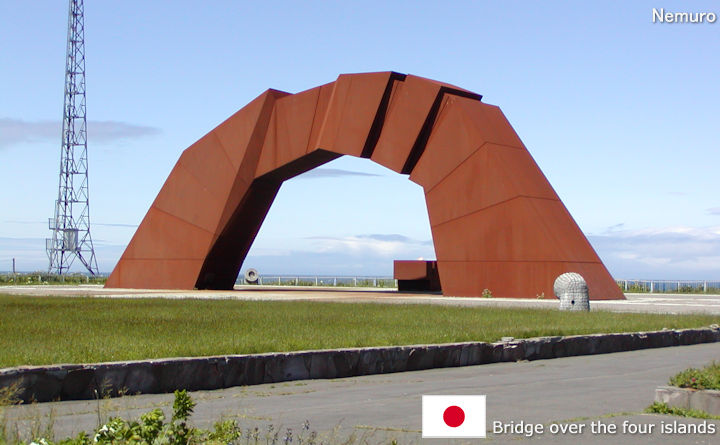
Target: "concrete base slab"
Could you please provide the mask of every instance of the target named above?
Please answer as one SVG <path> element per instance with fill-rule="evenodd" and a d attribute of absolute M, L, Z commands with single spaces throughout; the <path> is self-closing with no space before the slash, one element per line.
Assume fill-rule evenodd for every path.
<path fill-rule="evenodd" d="M 679 408 L 700 410 L 708 413 L 712 415 L 720 416 L 720 391 L 714 390 L 699 390 L 669 386 L 657 387 L 655 394 L 655 401 L 665 403 L 670 406 Z"/>
<path fill-rule="evenodd" d="M 553 296 L 546 296 L 542 299 L 517 299 L 450 297 L 427 293 L 398 292 L 394 289 L 317 287 L 309 286 L 269 286 L 239 285 L 230 291 L 194 290 L 118 289 L 106 289 L 99 285 L 61 286 L 21 285 L 23 286 L 0 286 L 0 294 L 14 294 L 32 296 L 88 296 L 116 298 L 165 298 L 180 299 L 185 298 L 298 301 L 314 301 L 393 304 L 435 304 L 474 307 L 526 307 L 555 309 L 559 307 L 559 300 Z M 720 315 L 720 295 L 702 294 L 638 294 L 626 293 L 626 300 L 597 300 L 590 303 L 591 310 L 603 310 L 617 312 L 660 313 L 680 314 L 687 313 L 712 314 Z"/>

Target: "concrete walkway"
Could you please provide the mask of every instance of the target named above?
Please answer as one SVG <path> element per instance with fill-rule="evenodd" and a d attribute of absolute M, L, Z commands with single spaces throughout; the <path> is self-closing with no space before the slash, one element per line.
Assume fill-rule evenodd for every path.
<path fill-rule="evenodd" d="M 207 427 L 221 416 L 237 418 L 244 428 L 259 427 L 262 441 L 269 425 L 282 430 L 281 439 L 289 426 L 298 435 L 305 420 L 309 420 L 311 429 L 327 436 L 335 428 L 339 438 L 366 436 L 367 443 L 384 443 L 395 437 L 402 443 L 449 443 L 445 440 L 420 438 L 422 394 L 487 394 L 487 424 L 490 432 L 494 421 L 545 425 L 545 434 L 530 437 L 520 434 L 489 434 L 487 439 L 456 441 L 462 443 L 642 444 L 720 444 L 720 422 L 642 414 L 642 410 L 652 402 L 655 387 L 666 384 L 670 376 L 690 366 L 701 366 L 720 357 L 720 344 L 706 344 L 528 362 L 506 363 L 329 380 L 309 380 L 192 393 L 198 404 L 193 420 L 197 426 Z M 12 407 L 7 412 L 9 424 L 19 424 L 25 431 L 52 417 L 56 433 L 62 437 L 95 427 L 110 416 L 134 417 L 155 407 L 161 407 L 168 413 L 172 395 L 140 395 L 106 400 L 50 403 Z M 680 428 L 703 423 L 714 426 L 715 434 L 671 434 L 660 431 L 661 426 Z M 582 434 L 551 434 L 548 430 L 552 422 L 585 426 Z M 617 425 L 617 433 L 593 434 L 590 430 L 592 422 Z M 653 434 L 623 433 L 624 422 L 630 428 L 646 429 L 655 424 Z"/>
<path fill-rule="evenodd" d="M 271 286 L 238 286 L 231 291 L 186 290 L 188 291 L 137 289 L 106 289 L 99 285 L 63 286 L 36 286 L 0 286 L 0 294 L 18 294 L 32 296 L 88 296 L 126 298 L 198 298 L 259 300 L 351 302 L 406 304 L 432 304 L 470 306 L 530 307 L 557 308 L 560 302 L 552 296 L 541 299 L 519 299 L 446 297 L 438 294 L 418 293 L 400 293 L 395 290 L 379 290 L 375 288 L 338 288 Z M 591 301 L 591 309 L 625 312 L 671 313 L 703 313 L 720 315 L 720 295 L 696 294 L 626 294 L 627 300 Z"/>

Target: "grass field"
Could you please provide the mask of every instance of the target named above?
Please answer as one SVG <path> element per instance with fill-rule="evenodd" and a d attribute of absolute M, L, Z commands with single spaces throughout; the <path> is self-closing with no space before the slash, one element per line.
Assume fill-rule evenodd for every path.
<path fill-rule="evenodd" d="M 185 299 L 120 299 L 69 297 L 28 297 L 0 295 L 0 367 L 47 364 L 109 361 L 167 357 L 216 355 L 349 347 L 473 341 L 496 341 L 503 336 L 524 337 L 610 332 L 623 332 L 706 326 L 719 321 L 717 316 L 687 315 L 629 314 L 596 311 L 588 313 L 562 312 L 555 310 L 451 307 L 435 305 L 401 305 Z"/>

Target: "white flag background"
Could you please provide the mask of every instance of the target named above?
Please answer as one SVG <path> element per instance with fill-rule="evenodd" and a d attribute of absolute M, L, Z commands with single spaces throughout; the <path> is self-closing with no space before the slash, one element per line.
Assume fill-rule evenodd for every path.
<path fill-rule="evenodd" d="M 449 438 L 453 437 L 470 438 L 486 438 L 486 395 L 422 395 L 422 438 Z"/>

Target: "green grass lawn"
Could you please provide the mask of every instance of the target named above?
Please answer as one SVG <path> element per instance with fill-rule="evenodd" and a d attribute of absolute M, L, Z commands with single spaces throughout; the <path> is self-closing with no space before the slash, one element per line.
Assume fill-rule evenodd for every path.
<path fill-rule="evenodd" d="M 472 341 L 496 341 L 503 336 L 524 337 L 610 332 L 623 332 L 706 326 L 720 321 L 718 316 L 685 315 L 627 314 L 596 311 L 588 313 L 562 312 L 555 310 L 451 307 L 435 305 L 359 304 L 335 303 L 178 299 L 123 299 L 68 297 L 28 297 L 0 295 L 0 367 L 62 363 L 94 362 L 167 357 L 236 354 L 348 347 Z"/>

